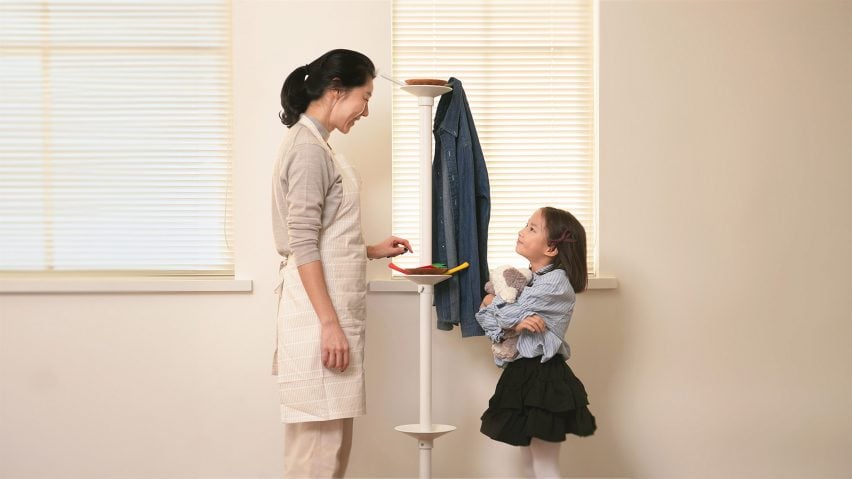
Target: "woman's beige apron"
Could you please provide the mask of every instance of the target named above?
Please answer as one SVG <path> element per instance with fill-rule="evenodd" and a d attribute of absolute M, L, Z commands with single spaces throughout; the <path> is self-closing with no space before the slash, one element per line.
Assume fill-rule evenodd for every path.
<path fill-rule="evenodd" d="M 319 233 L 319 248 L 326 284 L 341 326 L 349 342 L 350 364 L 344 372 L 327 369 L 321 364 L 321 326 L 301 281 L 295 261 L 282 260 L 276 290 L 278 294 L 277 339 L 273 367 L 279 385 L 282 423 L 318 421 L 354 417 L 365 414 L 365 383 L 363 366 L 366 311 L 366 249 L 361 229 L 360 214 L 359 178 L 356 171 L 342 157 L 331 150 L 309 119 L 303 117 L 300 122 L 314 134 L 332 157 L 335 165 L 342 178 L 343 196 L 339 209 L 330 226 Z"/>

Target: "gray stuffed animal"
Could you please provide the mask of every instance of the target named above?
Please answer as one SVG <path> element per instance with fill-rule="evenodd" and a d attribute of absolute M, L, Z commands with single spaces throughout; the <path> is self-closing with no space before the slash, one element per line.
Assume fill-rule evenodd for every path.
<path fill-rule="evenodd" d="M 490 279 L 485 285 L 485 291 L 490 294 L 494 294 L 500 297 L 508 303 L 514 303 L 522 290 L 532 277 L 532 272 L 528 269 L 519 269 L 509 265 L 504 265 L 490 270 Z"/>
<path fill-rule="evenodd" d="M 490 279 L 485 285 L 485 292 L 498 296 L 508 303 L 514 303 L 533 275 L 530 269 L 519 269 L 509 265 L 504 265 L 490 270 Z M 504 360 L 511 360 L 518 356 L 517 344 L 519 333 L 509 329 L 503 329 L 503 341 L 491 345 L 493 357 Z"/>

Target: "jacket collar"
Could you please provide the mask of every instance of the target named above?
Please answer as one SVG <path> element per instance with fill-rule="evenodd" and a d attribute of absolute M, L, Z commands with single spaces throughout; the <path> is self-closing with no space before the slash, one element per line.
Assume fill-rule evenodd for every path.
<path fill-rule="evenodd" d="M 436 128 L 448 133 L 455 137 L 458 137 L 462 115 L 466 104 L 466 96 L 461 81 L 454 77 L 451 77 L 448 82 L 448 86 L 453 90 L 442 96 L 437 107 L 435 116 L 436 120 Z"/>

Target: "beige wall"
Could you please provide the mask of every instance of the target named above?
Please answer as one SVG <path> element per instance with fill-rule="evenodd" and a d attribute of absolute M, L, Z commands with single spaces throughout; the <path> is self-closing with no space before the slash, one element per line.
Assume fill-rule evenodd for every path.
<path fill-rule="evenodd" d="M 601 271 L 618 276 L 620 289 L 583 293 L 568 337 L 574 347 L 573 367 L 586 382 L 601 429 L 592 439 L 569 439 L 563 449 L 563 472 L 570 476 L 656 478 L 836 478 L 852 476 L 852 398 L 849 272 L 852 267 L 852 196 L 848 188 L 852 175 L 852 1 L 604 1 L 601 10 Z M 390 71 L 390 1 L 315 2 L 234 0 L 235 184 L 238 276 L 255 280 L 253 294 L 0 295 L 0 478 L 272 478 L 279 472 L 281 443 L 273 378 L 268 375 L 272 342 L 272 285 L 276 259 L 271 247 L 268 200 L 269 170 L 283 127 L 276 120 L 279 85 L 290 69 L 339 45 L 364 51 L 385 71 Z M 393 431 L 395 425 L 417 421 L 416 294 L 372 293 L 369 298 L 368 371 L 369 415 L 356 421 L 356 439 L 350 471 L 356 477 L 400 477 L 417 475 L 417 442 Z M 437 442 L 433 461 L 435 477 L 509 477 L 519 475 L 516 449 L 492 442 L 478 433 L 478 419 L 500 371 L 490 366 L 485 340 L 434 332 L 434 420 L 460 427 Z M 333 142 L 357 164 L 370 187 L 365 198 L 365 230 L 370 241 L 390 233 L 390 84 L 377 80 L 371 116 L 348 137 L 335 135 Z M 369 275 L 381 278 L 387 269 L 374 261 Z"/>

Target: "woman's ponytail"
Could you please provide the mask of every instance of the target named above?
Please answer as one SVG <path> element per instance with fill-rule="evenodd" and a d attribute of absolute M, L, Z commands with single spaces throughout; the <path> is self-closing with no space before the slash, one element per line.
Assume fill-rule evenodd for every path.
<path fill-rule="evenodd" d="M 289 74 L 284 83 L 281 92 L 281 101 L 282 111 L 279 116 L 283 124 L 289 128 L 298 122 L 300 116 L 307 108 L 311 100 L 310 99 L 305 85 L 308 74 L 308 66 L 306 65 L 297 68 Z"/>

